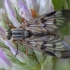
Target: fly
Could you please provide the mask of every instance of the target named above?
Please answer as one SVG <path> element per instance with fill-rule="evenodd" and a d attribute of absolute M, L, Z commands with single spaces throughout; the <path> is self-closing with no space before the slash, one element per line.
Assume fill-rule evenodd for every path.
<path fill-rule="evenodd" d="M 6 36 L 9 41 L 12 37 L 13 39 L 14 40 L 19 41 L 23 43 L 25 45 L 31 48 L 36 50 L 50 55 L 59 57 L 64 58 L 69 58 L 70 56 L 70 47 L 66 44 L 67 43 L 63 41 L 60 37 L 61 36 L 59 32 L 60 29 L 67 25 L 70 21 L 70 10 L 66 9 L 62 9 L 64 10 L 49 12 L 51 13 L 45 14 L 43 15 L 38 17 L 26 22 L 25 25 L 26 23 L 25 27 L 23 24 L 22 27 L 9 29 L 6 33 Z M 18 48 L 17 51 L 18 53 Z"/>

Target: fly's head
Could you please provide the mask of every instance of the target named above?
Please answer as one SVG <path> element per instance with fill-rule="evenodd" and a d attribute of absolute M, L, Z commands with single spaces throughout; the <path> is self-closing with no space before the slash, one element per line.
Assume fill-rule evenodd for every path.
<path fill-rule="evenodd" d="M 8 29 L 6 32 L 6 37 L 9 41 L 11 39 L 12 33 L 11 29 Z"/>

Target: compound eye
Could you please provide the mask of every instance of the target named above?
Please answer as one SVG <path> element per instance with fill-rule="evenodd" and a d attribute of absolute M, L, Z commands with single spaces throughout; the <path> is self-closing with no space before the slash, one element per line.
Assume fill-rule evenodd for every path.
<path fill-rule="evenodd" d="M 10 40 L 10 37 L 8 36 L 5 37 L 9 40 Z"/>
<path fill-rule="evenodd" d="M 9 41 L 11 38 L 12 33 L 10 29 L 9 28 L 6 32 L 6 37 Z"/>
<path fill-rule="evenodd" d="M 9 32 L 6 32 L 6 37 L 9 41 L 10 39 L 10 37 Z"/>

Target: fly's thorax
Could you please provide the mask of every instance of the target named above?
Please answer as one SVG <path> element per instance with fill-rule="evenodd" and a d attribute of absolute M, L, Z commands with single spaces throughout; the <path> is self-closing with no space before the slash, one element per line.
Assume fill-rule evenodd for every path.
<path fill-rule="evenodd" d="M 20 40 L 24 39 L 24 38 L 28 37 L 29 34 L 28 31 L 22 28 L 14 28 L 16 29 L 12 29 L 12 35 L 13 39 Z"/>

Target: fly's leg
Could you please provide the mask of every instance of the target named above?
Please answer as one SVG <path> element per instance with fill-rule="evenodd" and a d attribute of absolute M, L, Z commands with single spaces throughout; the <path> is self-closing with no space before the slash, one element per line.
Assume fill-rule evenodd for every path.
<path fill-rule="evenodd" d="M 31 54 L 26 54 L 33 57 L 34 57 L 35 60 L 40 64 L 35 55 L 32 55 L 35 53 Z"/>
<path fill-rule="evenodd" d="M 15 43 L 17 48 L 15 56 L 18 54 L 18 44 L 16 40 L 13 40 L 13 43 Z"/>
<path fill-rule="evenodd" d="M 39 63 L 39 62 L 35 56 L 36 55 L 30 54 L 28 52 L 28 47 L 26 47 L 26 55 L 34 57 L 38 63 Z"/>
<path fill-rule="evenodd" d="M 26 54 L 28 54 L 28 47 L 26 47 Z"/>
<path fill-rule="evenodd" d="M 18 54 L 18 44 L 16 40 L 13 40 L 13 43 L 15 43 L 17 48 L 15 56 Z M 26 47 L 26 54 L 28 54 L 28 47 Z M 18 42 L 19 42 L 19 41 L 18 40 Z"/>
<path fill-rule="evenodd" d="M 22 23 L 20 27 L 21 28 L 26 28 L 28 25 L 28 21 L 25 19 L 21 17 Z"/>
<path fill-rule="evenodd" d="M 34 57 L 37 62 L 39 63 L 39 62 L 36 57 L 35 55 L 31 54 L 28 53 L 28 47 L 30 46 L 27 42 L 23 41 L 18 41 L 21 43 L 25 45 L 26 47 L 26 55 L 28 55 Z"/>
<path fill-rule="evenodd" d="M 18 54 L 18 43 L 15 43 L 17 48 L 17 50 L 15 56 Z"/>
<path fill-rule="evenodd" d="M 12 25 L 9 20 L 7 16 L 3 14 L 2 14 L 6 23 L 9 27 L 10 28 L 14 28 L 16 27 Z"/>
<path fill-rule="evenodd" d="M 17 41 L 20 43 L 25 45 L 27 44 L 24 44 L 24 41 L 20 40 Z M 26 54 L 28 54 L 28 47 L 26 46 Z"/>

